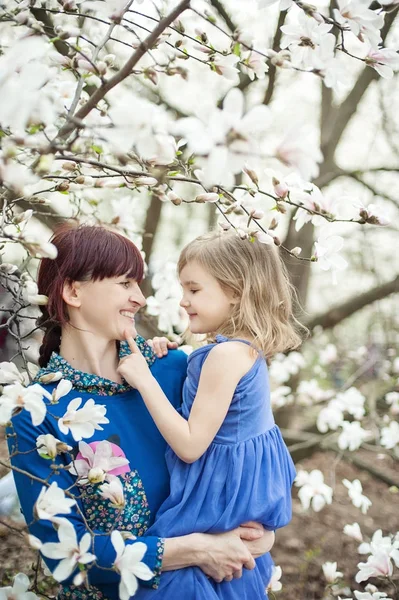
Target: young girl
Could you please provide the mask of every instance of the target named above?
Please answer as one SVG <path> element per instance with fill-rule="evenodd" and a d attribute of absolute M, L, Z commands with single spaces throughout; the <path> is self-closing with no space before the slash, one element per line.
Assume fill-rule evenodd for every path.
<path fill-rule="evenodd" d="M 291 519 L 291 487 L 295 474 L 294 465 L 272 416 L 266 359 L 276 353 L 297 347 L 301 341 L 295 330 L 290 286 L 284 266 L 275 247 L 240 238 L 234 232 L 209 234 L 196 239 L 183 250 L 178 263 L 178 270 L 183 290 L 181 305 L 188 312 L 191 332 L 211 335 L 215 341 L 196 350 L 189 356 L 187 376 L 183 391 L 182 417 L 170 404 L 133 341 L 126 333 L 133 354 L 121 360 L 118 371 L 131 385 L 139 390 L 158 428 L 169 445 L 167 461 L 171 477 L 171 494 L 158 511 L 150 534 L 162 536 L 179 536 L 189 532 L 224 532 L 246 521 L 258 521 L 270 530 L 285 526 Z M 137 599 L 148 598 L 199 600 L 255 600 L 268 597 L 265 589 L 270 579 L 272 566 L 270 554 L 256 560 L 256 568 L 227 583 L 215 583 L 195 567 L 163 574 L 157 591 L 140 590 Z"/>

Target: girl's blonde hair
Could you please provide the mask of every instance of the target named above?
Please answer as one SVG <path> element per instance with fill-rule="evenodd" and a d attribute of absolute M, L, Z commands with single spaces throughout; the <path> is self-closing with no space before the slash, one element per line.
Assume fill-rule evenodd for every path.
<path fill-rule="evenodd" d="M 293 311 L 294 290 L 289 281 L 288 274 L 277 248 L 273 245 L 262 244 L 256 240 L 242 239 L 234 232 L 214 232 L 203 235 L 190 242 L 181 252 L 178 263 L 178 274 L 190 262 L 195 261 L 216 279 L 224 290 L 231 290 L 236 297 L 241 297 L 241 301 L 234 305 L 230 316 L 217 332 L 228 337 L 249 337 L 253 339 L 253 346 L 261 350 L 267 359 L 276 353 L 294 349 L 301 345 L 301 338 L 297 331 L 301 326 L 294 316 Z"/>

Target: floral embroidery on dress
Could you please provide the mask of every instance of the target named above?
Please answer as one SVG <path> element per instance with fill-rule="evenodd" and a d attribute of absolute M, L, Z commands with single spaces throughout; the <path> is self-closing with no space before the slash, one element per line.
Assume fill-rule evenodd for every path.
<path fill-rule="evenodd" d="M 131 386 L 126 383 L 121 384 L 96 375 L 83 372 L 75 369 L 63 358 L 58 354 L 53 352 L 46 367 L 39 370 L 34 381 L 40 383 L 40 378 L 49 373 L 60 372 L 64 378 L 72 382 L 74 389 L 84 391 L 90 394 L 96 394 L 104 396 L 110 396 L 118 393 L 122 393 L 130 390 Z M 154 363 L 156 358 L 152 349 L 141 336 L 137 336 L 135 341 L 150 367 Z M 120 343 L 119 356 L 121 358 L 131 353 L 128 343 L 125 341 Z"/>
<path fill-rule="evenodd" d="M 97 588 L 90 586 L 88 589 L 82 586 L 78 587 L 71 584 L 72 585 L 64 585 L 60 586 L 57 598 L 57 600 L 107 600 L 103 593 Z"/>
<path fill-rule="evenodd" d="M 123 508 L 116 508 L 112 503 L 110 499 L 105 498 L 100 495 L 100 484 L 93 484 L 89 483 L 81 487 L 81 500 L 83 505 L 86 518 L 91 529 L 96 529 L 105 532 L 109 532 L 115 529 L 122 531 L 127 531 L 137 537 L 142 536 L 148 528 L 150 517 L 150 512 L 148 503 L 142 482 L 137 471 L 134 470 L 119 476 L 123 486 L 125 499 L 125 504 Z"/>

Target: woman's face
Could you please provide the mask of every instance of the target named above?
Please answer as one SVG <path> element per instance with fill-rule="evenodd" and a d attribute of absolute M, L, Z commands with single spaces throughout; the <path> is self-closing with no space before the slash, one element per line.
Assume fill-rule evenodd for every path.
<path fill-rule="evenodd" d="M 137 282 L 133 279 L 122 275 L 117 277 L 94 281 L 82 282 L 75 282 L 70 286 L 64 289 L 64 299 L 68 305 L 68 309 L 71 324 L 102 338 L 109 340 L 124 340 L 126 329 L 133 336 L 137 335 L 134 319 L 136 312 L 145 305 L 146 301 Z"/>

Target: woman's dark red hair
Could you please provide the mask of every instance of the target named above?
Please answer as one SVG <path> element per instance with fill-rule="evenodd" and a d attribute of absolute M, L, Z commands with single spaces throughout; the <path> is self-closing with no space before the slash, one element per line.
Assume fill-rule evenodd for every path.
<path fill-rule="evenodd" d="M 144 263 L 139 250 L 131 241 L 118 233 L 100 226 L 62 224 L 55 232 L 51 240 L 58 250 L 56 259 L 43 258 L 40 263 L 38 274 L 38 285 L 39 293 L 48 296 L 48 306 L 41 307 L 42 315 L 39 319 L 39 325 L 46 331 L 40 351 L 39 366 L 46 366 L 53 351 L 59 350 L 61 332 L 61 328 L 68 320 L 68 312 L 62 296 L 64 284 L 68 282 L 96 280 L 124 275 L 141 282 L 144 272 Z"/>

